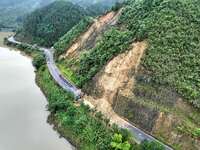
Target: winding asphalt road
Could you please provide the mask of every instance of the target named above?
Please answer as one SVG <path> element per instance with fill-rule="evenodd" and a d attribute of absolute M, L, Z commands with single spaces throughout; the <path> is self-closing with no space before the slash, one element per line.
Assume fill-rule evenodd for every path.
<path fill-rule="evenodd" d="M 73 93 L 76 99 L 79 99 L 81 95 L 81 90 L 77 88 L 66 79 L 62 76 L 54 61 L 53 54 L 53 50 L 51 49 L 40 47 L 36 47 L 40 50 L 44 52 L 46 59 L 47 66 L 49 70 L 50 73 L 54 79 L 57 83 L 58 84 L 64 89 L 69 92 Z M 22 43 L 15 40 L 13 36 L 8 38 L 8 41 L 15 44 L 22 44 Z M 32 45 L 27 44 L 27 45 L 32 46 Z"/>
<path fill-rule="evenodd" d="M 39 50 L 43 51 L 46 57 L 46 60 L 48 68 L 50 73 L 54 79 L 61 87 L 67 91 L 68 91 L 74 94 L 77 99 L 79 99 L 81 96 L 81 90 L 77 88 L 66 79 L 62 76 L 54 61 L 53 54 L 53 49 L 43 48 L 44 47 L 39 47 L 38 46 Z M 130 124 L 131 125 L 124 126 L 121 128 L 125 128 L 127 129 L 133 134 L 137 141 L 139 143 L 145 140 L 150 141 L 155 141 L 159 143 L 164 146 L 166 150 L 173 150 L 172 148 L 167 145 L 166 145 L 163 143 L 162 143 L 152 136 L 146 133 L 140 129 Z M 9 38 L 8 37 L 8 41 L 15 44 L 22 44 L 22 43 L 15 40 L 13 36 Z M 32 45 L 27 44 L 27 45 L 32 46 Z"/>

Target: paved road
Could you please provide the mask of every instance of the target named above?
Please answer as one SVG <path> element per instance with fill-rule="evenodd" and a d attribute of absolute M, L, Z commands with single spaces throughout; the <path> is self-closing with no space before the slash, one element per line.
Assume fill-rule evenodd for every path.
<path fill-rule="evenodd" d="M 172 148 L 167 145 L 166 145 L 163 143 L 157 140 L 157 139 L 146 133 L 140 129 L 130 124 L 130 125 L 123 127 L 124 128 L 128 129 L 134 136 L 138 142 L 145 141 L 143 140 L 151 141 L 155 141 L 159 143 L 164 146 L 165 150 L 173 150 Z"/>
<path fill-rule="evenodd" d="M 50 73 L 56 82 L 64 89 L 74 94 L 77 99 L 79 99 L 81 95 L 81 90 L 77 88 L 66 79 L 62 76 L 54 61 L 53 56 L 52 50 L 51 49 L 41 48 L 39 49 L 42 50 L 45 54 L 48 68 L 50 72 Z"/>
<path fill-rule="evenodd" d="M 45 48 L 41 47 L 37 47 L 39 48 L 39 50 L 43 51 L 46 57 L 46 60 L 49 71 L 52 76 L 57 83 L 58 84 L 64 89 L 74 94 L 74 96 L 78 99 L 80 98 L 81 94 L 81 90 L 77 88 L 66 79 L 62 76 L 54 61 L 52 49 Z M 18 44 L 22 44 L 22 43 L 15 40 L 13 36 L 9 38 L 8 37 L 8 41 L 12 43 Z M 30 44 L 29 46 L 31 46 Z"/>
<path fill-rule="evenodd" d="M 50 73 L 56 82 L 64 89 L 73 93 L 77 99 L 80 98 L 81 94 L 81 90 L 76 88 L 74 85 L 73 85 L 66 79 L 62 76 L 54 61 L 52 49 L 45 48 L 41 47 L 37 47 L 42 51 L 43 51 L 46 57 L 46 60 L 48 68 L 50 72 Z M 146 133 L 140 129 L 130 124 L 126 126 L 121 127 L 128 129 L 134 136 L 138 142 L 141 142 L 145 140 L 152 141 L 156 141 L 164 146 L 166 150 L 173 150 L 172 148 L 162 143 L 150 135 Z M 14 37 L 10 37 L 9 39 L 8 37 L 8 41 L 16 44 L 22 44 L 22 43 L 15 40 Z"/>

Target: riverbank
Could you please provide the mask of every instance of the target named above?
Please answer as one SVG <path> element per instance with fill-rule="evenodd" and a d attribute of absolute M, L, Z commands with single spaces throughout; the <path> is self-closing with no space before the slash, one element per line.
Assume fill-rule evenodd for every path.
<path fill-rule="evenodd" d="M 16 51 L 5 46 L 3 47 L 0 46 L 0 84 L 0 118 L 1 122 L 0 133 L 0 149 L 7 150 L 28 150 L 26 149 L 33 150 L 37 149 L 48 150 L 72 150 L 71 146 L 64 138 L 60 139 L 56 131 L 52 130 L 52 126 L 47 123 L 47 119 L 49 112 L 44 108 L 47 104 L 46 98 L 40 89 L 37 85 L 35 81 L 35 74 L 31 59 L 22 55 L 21 55 L 20 51 Z M 0 33 L 1 38 L 3 39 L 3 35 Z"/>
<path fill-rule="evenodd" d="M 34 60 L 34 56 L 37 55 L 42 55 L 37 49 L 33 49 L 27 46 L 28 47 L 24 46 L 21 46 L 12 44 L 11 46 L 11 44 L 5 45 L 5 43 L 4 39 L 8 37 L 13 35 L 15 33 L 9 32 L 0 32 L 0 47 L 3 47 L 8 48 L 12 47 L 12 50 L 17 51 L 21 53 L 21 55 L 28 57 L 28 58 L 31 59 L 31 62 L 35 61 Z M 44 90 L 41 89 L 37 81 L 38 75 L 37 69 L 36 68 L 34 72 L 35 76 L 35 82 L 40 89 L 43 94 L 45 93 Z M 49 122 L 49 121 L 48 117 L 49 118 L 52 118 L 50 113 L 49 113 L 47 120 L 48 124 L 52 126 L 56 125 L 52 122 Z M 73 143 L 69 138 L 65 138 L 65 140 L 69 142 L 72 146 L 74 150 L 75 149 Z M 59 137 L 63 137 L 60 133 L 58 137 L 59 140 Z M 48 100 L 45 95 L 45 97 L 47 102 L 48 102 Z M 66 145 L 66 148 L 68 148 L 70 147 Z M 72 150 L 71 148 L 67 150 Z M 57 131 L 56 129 L 55 131 Z M 58 133 L 60 132 L 56 132 Z M 33 66 L 33 63 L 32 64 Z"/>
<path fill-rule="evenodd" d="M 76 142 L 76 138 L 73 137 L 71 132 L 69 131 L 71 130 L 66 130 L 64 131 L 57 120 L 56 115 L 55 117 L 54 113 L 50 113 L 50 115 L 49 115 L 47 120 L 49 124 L 53 126 L 53 129 L 59 133 L 59 136 L 64 138 L 72 144 L 70 145 L 72 145 L 78 149 L 78 145 L 76 144 L 79 142 Z M 35 79 L 37 84 L 40 88 L 40 89 L 44 94 L 48 102 L 48 104 L 50 103 L 48 97 L 48 93 L 49 93 L 47 89 L 48 88 L 45 88 L 42 77 L 44 75 L 42 75 L 44 70 L 43 69 L 35 71 L 36 75 L 36 79 Z M 43 66 L 45 69 L 47 71 L 46 69 L 47 68 Z M 55 85 L 57 84 L 55 83 L 54 83 Z M 49 76 L 50 78 L 50 73 Z M 47 106 L 48 108 L 48 105 Z"/>
<path fill-rule="evenodd" d="M 0 47 L 5 47 L 7 45 L 4 45 L 4 38 L 7 37 L 14 35 L 14 33 L 12 32 L 1 32 L 0 30 Z"/>

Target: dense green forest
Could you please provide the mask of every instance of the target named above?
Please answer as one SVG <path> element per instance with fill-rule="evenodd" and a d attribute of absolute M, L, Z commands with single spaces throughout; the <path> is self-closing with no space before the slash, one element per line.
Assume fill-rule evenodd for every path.
<path fill-rule="evenodd" d="M 63 69 L 66 76 L 78 86 L 86 88 L 91 88 L 84 85 L 92 80 L 95 75 L 114 57 L 123 52 L 129 49 L 130 43 L 140 41 L 147 41 L 148 47 L 142 60 L 139 73 L 143 72 L 145 85 L 140 89 L 141 95 L 151 95 L 155 94 L 156 96 L 152 96 L 152 102 L 144 96 L 136 97 L 137 103 L 141 103 L 146 107 L 152 107 L 159 112 L 166 112 L 166 113 L 176 117 L 176 121 L 181 123 L 174 126 L 172 130 L 177 132 L 181 136 L 185 136 L 189 139 L 196 140 L 200 135 L 198 115 L 193 115 L 200 109 L 200 74 L 199 70 L 200 62 L 200 25 L 200 2 L 196 0 L 151 0 L 153 1 L 145 0 L 129 0 L 124 5 L 124 9 L 117 25 L 104 33 L 95 46 L 95 47 L 84 52 L 78 60 L 67 60 L 61 65 L 67 67 Z M 166 93 L 166 99 L 158 94 L 162 93 L 158 87 L 162 87 L 165 89 L 170 89 L 180 97 L 187 101 L 192 105 L 185 104 L 190 107 L 191 111 L 188 116 L 186 115 L 187 111 L 180 111 L 175 107 L 170 107 L 165 104 L 170 98 L 168 93 Z M 185 145 L 182 148 L 184 141 L 177 141 L 175 145 L 171 140 L 173 137 L 168 137 L 167 132 L 158 131 L 156 136 L 162 140 L 171 144 L 178 149 L 182 149 Z M 129 115 L 128 110 L 133 109 L 128 106 L 125 112 L 125 118 Z M 160 102 L 153 102 L 159 97 L 164 101 Z M 158 95 L 150 88 L 151 86 L 155 88 Z M 186 146 L 191 147 L 193 141 Z M 146 91 L 141 92 L 144 87 Z M 75 69 L 70 66 L 76 67 L 79 69 Z M 141 86 L 138 82 L 136 86 Z M 176 100 L 172 99 L 175 104 Z M 191 107 L 193 106 L 197 108 L 197 109 Z M 68 40 L 66 43 L 70 43 Z"/>
<path fill-rule="evenodd" d="M 62 36 L 81 20 L 83 18 L 86 16 L 86 12 L 80 7 L 73 4 L 69 2 L 59 1 L 57 1 L 43 8 L 37 10 L 27 16 L 24 21 L 22 30 L 21 30 L 17 36 L 20 40 L 27 42 L 36 43 L 40 45 L 47 46 L 51 46 Z"/>
<path fill-rule="evenodd" d="M 2 26 L 6 28 L 7 27 L 15 29 L 20 25 L 22 24 L 22 20 L 24 16 L 25 15 L 33 11 L 38 8 L 42 7 L 52 2 L 54 0 L 44 0 L 46 1 L 40 0 L 1 0 L 0 3 L 0 24 L 2 24 Z M 0 29 L 2 28 L 1 26 Z"/>
<path fill-rule="evenodd" d="M 21 27 L 26 15 L 32 12 L 36 9 L 41 8 L 51 3 L 57 1 L 55 0 L 1 0 L 0 3 L 0 24 L 3 26 L 0 26 L 0 29 L 4 27 L 5 28 L 10 28 L 14 30 L 16 30 L 16 28 Z M 92 16 L 96 16 L 101 14 L 110 9 L 115 3 L 119 1 L 121 2 L 121 0 L 107 0 L 109 1 L 101 0 L 95 0 L 91 1 L 85 0 L 62 0 L 64 1 L 68 1 L 80 6 L 84 8 L 88 15 Z"/>
<path fill-rule="evenodd" d="M 173 88 L 174 87 L 179 93 L 196 107 L 200 108 L 200 74 L 199 70 L 200 62 L 200 19 L 200 0 L 156 0 L 148 1 L 150 0 L 137 1 L 131 0 L 125 8 L 121 17 L 121 22 L 133 33 L 136 40 L 143 40 L 148 39 L 149 45 L 146 55 L 143 61 L 143 65 L 145 69 L 149 71 L 154 81 L 159 84 L 165 84 L 169 85 Z"/>
<path fill-rule="evenodd" d="M 23 25 L 22 29 L 18 31 L 17 38 L 22 41 L 27 42 L 36 43 L 40 45 L 47 46 L 52 46 L 61 37 L 66 33 L 75 25 L 82 19 L 86 16 L 92 16 L 94 17 L 100 15 L 105 12 L 111 9 L 111 7 L 118 1 L 116 0 L 112 0 L 108 2 L 102 1 L 90 1 L 90 2 L 82 0 L 78 2 L 78 1 L 67 2 L 67 0 L 62 0 L 64 1 L 56 1 L 45 7 L 37 10 L 30 14 L 24 18 L 20 19 L 23 20 Z M 87 25 L 86 20 L 88 19 L 86 19 L 80 23 L 82 26 Z M 79 30 L 84 27 L 78 27 L 81 28 L 77 30 Z"/>

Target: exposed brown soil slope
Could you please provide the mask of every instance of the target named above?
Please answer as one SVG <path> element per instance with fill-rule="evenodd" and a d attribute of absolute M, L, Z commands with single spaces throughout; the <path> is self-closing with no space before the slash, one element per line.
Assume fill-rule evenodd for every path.
<path fill-rule="evenodd" d="M 137 42 L 132 45 L 132 49 L 121 54 L 111 60 L 93 79 L 93 80 L 83 88 L 88 95 L 84 97 L 87 103 L 94 106 L 111 120 L 111 123 L 115 123 L 123 127 L 130 124 L 123 119 L 124 118 L 128 119 L 129 121 L 166 142 L 173 145 L 178 149 L 185 150 L 199 150 L 200 141 L 179 130 L 180 127 L 187 127 L 183 130 L 198 128 L 200 126 L 198 116 L 200 113 L 196 111 L 186 103 L 184 103 L 176 92 L 170 88 L 163 86 L 152 85 L 151 79 L 148 79 L 148 73 L 141 71 L 140 61 L 147 47 L 147 42 Z"/>
<path fill-rule="evenodd" d="M 133 87 L 132 85 L 129 85 L 134 83 L 134 79 L 130 80 L 129 76 L 136 71 L 144 52 L 147 46 L 147 42 L 137 42 L 132 45 L 133 47 L 131 50 L 121 54 L 116 57 L 112 60 L 105 66 L 100 73 L 98 73 L 94 79 L 94 81 L 91 85 L 92 87 L 92 91 L 102 91 L 100 95 L 97 96 L 99 97 L 95 97 L 95 93 L 89 96 L 85 96 L 84 99 L 91 102 L 96 108 L 104 114 L 110 119 L 112 123 L 116 123 L 122 126 L 123 126 L 128 123 L 127 122 L 120 118 L 113 110 L 112 105 L 113 101 L 117 95 L 118 92 L 126 87 L 126 86 Z M 130 72 L 130 70 L 134 70 L 134 72 Z M 129 90 L 125 92 L 129 93 Z"/>
<path fill-rule="evenodd" d="M 94 22 L 85 33 L 82 34 L 75 42 L 67 51 L 62 57 L 66 58 L 66 57 L 70 58 L 74 58 L 80 54 L 79 52 L 85 50 L 83 49 L 88 49 L 94 47 L 95 44 L 99 37 L 103 34 L 106 29 L 110 27 L 110 25 L 112 25 L 116 24 L 117 21 L 120 14 L 121 14 L 121 10 L 117 12 L 112 12 L 114 11 L 107 13 L 107 14 L 96 19 Z"/>

